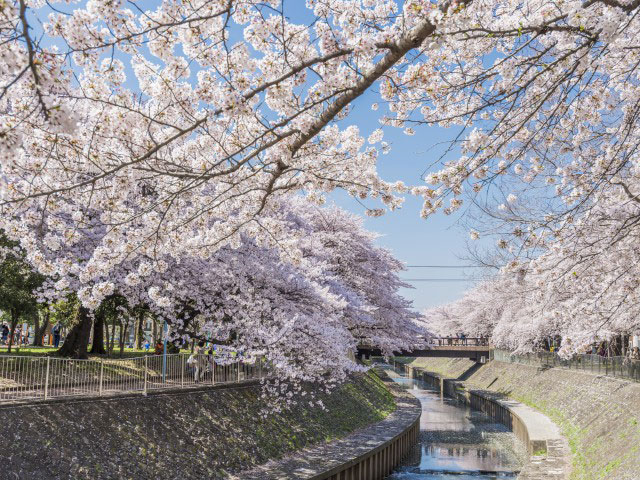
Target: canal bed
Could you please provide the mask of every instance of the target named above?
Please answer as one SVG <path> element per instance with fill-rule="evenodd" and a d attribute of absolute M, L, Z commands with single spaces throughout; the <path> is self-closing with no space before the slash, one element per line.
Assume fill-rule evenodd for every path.
<path fill-rule="evenodd" d="M 420 400 L 422 407 L 420 426 L 421 431 L 418 443 L 409 457 L 389 476 L 387 480 L 500 480 L 515 479 L 520 468 L 527 458 L 525 448 L 508 429 L 482 413 L 472 410 L 448 398 L 441 398 L 440 394 L 422 381 L 411 380 L 390 368 L 386 370 L 394 381 L 405 387 Z"/>

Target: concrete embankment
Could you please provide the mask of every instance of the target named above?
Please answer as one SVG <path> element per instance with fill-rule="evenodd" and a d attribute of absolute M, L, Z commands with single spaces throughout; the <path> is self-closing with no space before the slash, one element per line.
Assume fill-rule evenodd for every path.
<path fill-rule="evenodd" d="M 292 454 L 286 457 L 238 474 L 232 480 L 382 480 L 412 451 L 419 434 L 422 409 L 419 401 L 412 395 L 392 382 L 381 369 L 376 372 L 386 381 L 389 389 L 395 397 L 396 410 L 383 420 L 362 429 L 338 441 L 314 446 Z"/>
<path fill-rule="evenodd" d="M 522 403 L 549 417 L 559 428 L 561 433 L 568 441 L 571 452 L 571 480 L 640 480 L 640 384 L 588 373 L 558 368 L 541 368 L 493 361 L 481 367 L 474 366 L 473 362 L 462 359 L 441 359 L 423 358 L 410 361 L 408 365 L 428 371 L 443 377 L 463 381 L 465 388 L 495 394 L 504 401 L 511 399 Z M 550 478 L 542 475 L 541 479 Z M 529 478 L 537 478 L 532 474 Z"/>
<path fill-rule="evenodd" d="M 155 394 L 146 397 L 115 398 L 0 407 L 3 433 L 0 437 L 0 450 L 3 454 L 0 479 L 58 479 L 218 479 L 308 446 L 336 440 L 384 419 L 396 409 L 394 396 L 377 376 L 372 374 L 357 376 L 330 394 L 314 391 L 315 399 L 323 402 L 325 409 L 301 404 L 288 411 L 263 415 L 268 404 L 261 396 L 261 387 L 257 384 L 236 388 L 206 388 L 199 391 Z"/>

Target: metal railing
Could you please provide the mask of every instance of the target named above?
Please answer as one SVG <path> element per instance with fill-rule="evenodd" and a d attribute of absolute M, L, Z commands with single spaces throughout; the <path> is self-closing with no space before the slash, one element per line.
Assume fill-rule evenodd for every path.
<path fill-rule="evenodd" d="M 260 358 L 252 361 L 240 360 L 233 363 L 217 363 L 215 357 L 204 354 L 191 356 L 187 354 L 169 354 L 164 361 L 163 355 L 152 355 L 123 359 L 99 359 L 81 360 L 52 357 L 0 356 L 0 402 L 20 400 L 46 400 L 54 398 L 73 396 L 99 396 L 137 392 L 146 395 L 149 391 L 168 388 L 186 388 L 205 385 L 213 385 L 262 378 L 266 375 L 267 369 Z"/>
<path fill-rule="evenodd" d="M 433 346 L 442 346 L 440 347 L 449 346 L 489 346 L 488 338 L 478 337 L 434 337 L 429 340 L 429 344 Z"/>
<path fill-rule="evenodd" d="M 461 347 L 459 346 L 468 347 L 479 347 L 484 346 L 489 347 L 489 340 L 485 337 L 434 337 L 426 338 L 418 337 L 418 340 L 422 340 L 422 347 L 417 347 L 420 348 L 445 347 L 452 346 Z M 361 350 L 370 349 L 376 350 L 377 348 L 370 339 L 364 339 L 359 342 L 357 348 Z M 420 345 L 419 341 L 417 344 Z"/>
<path fill-rule="evenodd" d="M 549 352 L 539 352 L 520 355 L 515 355 L 507 351 L 494 348 L 491 352 L 491 359 L 504 362 L 538 366 L 558 367 L 579 370 L 631 380 L 640 382 L 640 360 L 634 360 L 627 357 L 618 356 L 606 357 L 594 354 L 583 354 L 575 355 L 567 360 L 560 357 L 555 353 Z"/>

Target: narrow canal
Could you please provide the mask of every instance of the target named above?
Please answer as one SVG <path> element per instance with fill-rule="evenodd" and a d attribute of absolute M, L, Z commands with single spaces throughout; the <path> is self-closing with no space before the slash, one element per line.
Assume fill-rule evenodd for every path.
<path fill-rule="evenodd" d="M 439 393 L 421 381 L 409 379 L 389 367 L 388 372 L 396 382 L 408 389 L 422 403 L 421 428 L 419 441 L 411 455 L 389 476 L 387 480 L 496 480 L 515 479 L 520 468 L 526 458 L 526 453 L 521 443 L 503 426 L 482 413 L 474 411 L 447 398 L 441 398 Z"/>

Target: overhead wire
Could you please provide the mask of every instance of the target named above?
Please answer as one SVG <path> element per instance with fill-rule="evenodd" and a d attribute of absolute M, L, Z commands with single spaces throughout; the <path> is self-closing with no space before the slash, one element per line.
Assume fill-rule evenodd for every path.
<path fill-rule="evenodd" d="M 414 278 L 412 279 L 401 279 L 402 281 L 411 282 L 427 282 L 431 281 L 435 282 L 458 281 L 476 281 L 476 279 L 468 278 Z"/>
<path fill-rule="evenodd" d="M 485 266 L 479 265 L 408 265 L 405 267 L 410 268 L 482 268 Z"/>
<path fill-rule="evenodd" d="M 471 278 L 408 278 L 406 279 L 402 279 L 403 281 L 412 282 L 445 282 L 468 281 L 477 281 L 477 279 Z M 454 269 L 477 268 L 482 268 L 482 265 L 407 265 L 406 268 L 431 268 Z"/>

